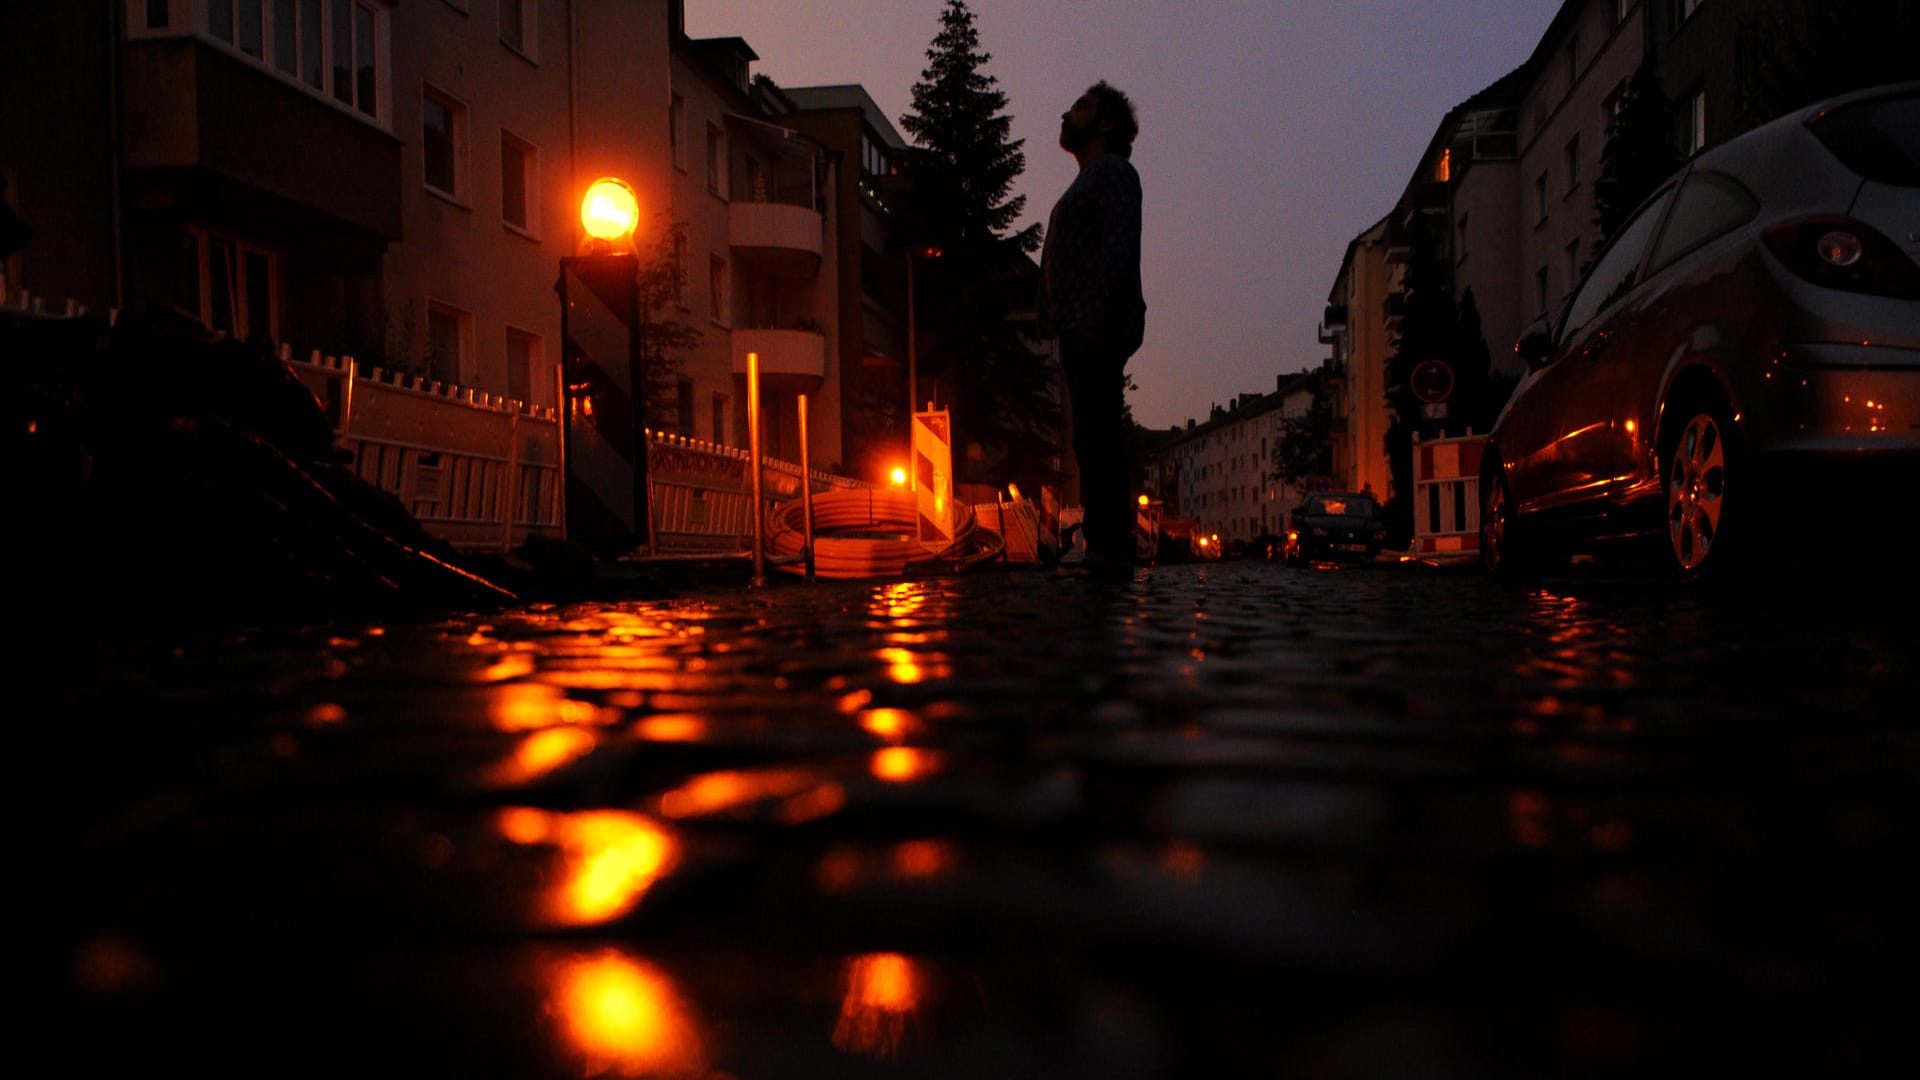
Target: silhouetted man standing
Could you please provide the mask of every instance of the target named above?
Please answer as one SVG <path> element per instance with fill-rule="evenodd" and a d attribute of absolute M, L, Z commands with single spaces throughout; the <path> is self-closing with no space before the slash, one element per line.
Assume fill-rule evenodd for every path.
<path fill-rule="evenodd" d="M 1087 90 L 1063 116 L 1059 144 L 1076 158 L 1080 173 L 1052 209 L 1042 259 L 1048 308 L 1059 337 L 1072 414 L 1074 450 L 1080 474 L 1088 568 L 1130 575 L 1137 556 L 1123 416 L 1126 362 L 1142 343 L 1145 310 L 1140 277 L 1141 191 L 1139 177 L 1129 160 L 1138 125 L 1129 97 L 1102 81 Z"/>

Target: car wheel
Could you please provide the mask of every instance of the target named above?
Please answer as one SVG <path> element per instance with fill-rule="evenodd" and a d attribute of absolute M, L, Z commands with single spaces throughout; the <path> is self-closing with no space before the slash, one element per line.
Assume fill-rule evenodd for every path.
<path fill-rule="evenodd" d="M 1679 423 L 1661 458 L 1665 512 L 1666 551 L 1671 569 L 1684 578 L 1711 576 L 1732 561 L 1727 552 L 1730 479 L 1736 476 L 1739 462 L 1736 441 L 1727 408 L 1716 402 L 1685 403 L 1671 413 Z"/>
<path fill-rule="evenodd" d="M 1514 516 L 1512 496 L 1504 467 L 1497 462 L 1481 477 L 1480 553 L 1483 567 L 1488 577 L 1496 579 L 1510 579 L 1523 576 L 1528 564 L 1523 558 Z"/>

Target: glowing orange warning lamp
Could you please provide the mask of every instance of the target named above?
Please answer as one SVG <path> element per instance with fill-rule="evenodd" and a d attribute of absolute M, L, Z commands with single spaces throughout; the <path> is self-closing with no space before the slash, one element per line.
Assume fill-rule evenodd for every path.
<path fill-rule="evenodd" d="M 631 239 L 638 222 L 638 201 L 633 187 L 622 179 L 609 176 L 600 178 L 589 185 L 581 202 L 581 222 L 588 236 L 587 247 L 590 253 L 600 254 L 631 251 Z"/>

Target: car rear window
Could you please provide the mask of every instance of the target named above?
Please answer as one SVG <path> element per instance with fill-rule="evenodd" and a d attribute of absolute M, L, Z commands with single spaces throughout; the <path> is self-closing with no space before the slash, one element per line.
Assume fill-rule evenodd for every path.
<path fill-rule="evenodd" d="M 1836 107 L 1822 113 L 1808 124 L 1812 132 L 1843 164 L 1871 181 L 1898 186 L 1920 187 L 1920 94 L 1904 94 Z"/>

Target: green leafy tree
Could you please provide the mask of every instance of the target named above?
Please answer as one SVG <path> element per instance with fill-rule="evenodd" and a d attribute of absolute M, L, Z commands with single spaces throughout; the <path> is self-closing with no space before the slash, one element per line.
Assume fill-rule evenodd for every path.
<path fill-rule="evenodd" d="M 928 65 L 912 91 L 912 109 L 900 122 L 917 145 L 902 163 L 906 176 L 905 237 L 913 249 L 938 248 L 942 257 L 918 263 L 918 365 L 922 378 L 938 378 L 946 388 L 957 434 L 956 449 L 973 442 L 984 452 L 976 462 L 962 452 L 956 465 L 966 479 L 1001 486 L 1010 481 L 1036 485 L 1056 481 L 1060 417 L 1057 371 L 1017 316 L 1034 310 L 1040 278 L 1031 254 L 1040 244 L 1038 225 L 1012 231 L 1026 204 L 1010 190 L 1026 164 L 1021 140 L 1011 140 L 1007 98 L 984 68 L 992 56 L 982 49 L 973 14 L 962 0 L 949 0 L 927 53 Z"/>
<path fill-rule="evenodd" d="M 639 306 L 637 328 L 644 379 L 644 414 L 653 428 L 689 435 L 693 432 L 680 430 L 679 383 L 685 369 L 683 351 L 697 346 L 703 340 L 700 330 L 664 314 L 676 310 L 685 286 L 685 272 L 681 254 L 685 246 L 686 227 L 683 223 L 662 218 L 652 234 L 656 238 L 652 248 L 641 254 L 638 271 Z"/>
<path fill-rule="evenodd" d="M 1309 406 L 1302 415 L 1282 418 L 1279 437 L 1272 451 L 1271 470 L 1290 496 L 1286 505 L 1290 507 L 1301 502 L 1313 488 L 1316 480 L 1331 474 L 1334 409 L 1334 396 L 1328 393 L 1321 373 L 1315 372 L 1311 383 L 1313 394 Z"/>
<path fill-rule="evenodd" d="M 1673 142 L 1675 115 L 1650 64 L 1642 64 L 1631 79 L 1607 130 L 1594 189 L 1595 218 L 1602 242 L 1593 249 L 1597 253 L 1637 206 L 1681 164 Z"/>

